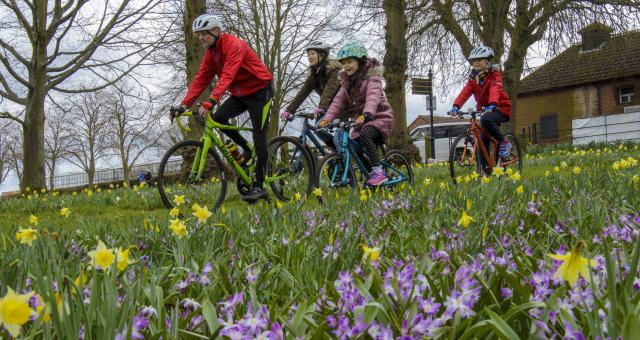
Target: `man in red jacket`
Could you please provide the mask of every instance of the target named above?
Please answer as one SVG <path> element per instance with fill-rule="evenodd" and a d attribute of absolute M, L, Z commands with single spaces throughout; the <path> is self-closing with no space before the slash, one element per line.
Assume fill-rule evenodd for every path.
<path fill-rule="evenodd" d="M 511 145 L 509 141 L 505 139 L 499 128 L 499 125 L 508 121 L 511 115 L 512 109 L 512 103 L 506 92 L 504 91 L 501 73 L 490 63 L 494 53 L 491 48 L 484 46 L 478 46 L 473 49 L 468 59 L 473 64 L 473 69 L 469 78 L 465 86 L 454 102 L 453 106 L 449 113 L 453 115 L 457 114 L 459 110 L 469 98 L 473 94 L 477 104 L 477 110 L 484 110 L 481 120 L 481 126 L 493 137 L 500 143 L 499 146 L 498 157 L 505 158 L 509 156 Z M 483 142 L 488 145 L 488 138 L 484 138 Z"/>
<path fill-rule="evenodd" d="M 223 26 L 216 16 L 209 14 L 203 14 L 195 19 L 192 26 L 193 32 L 197 34 L 199 40 L 206 49 L 199 69 L 190 85 L 177 113 L 183 113 L 211 83 L 214 77 L 218 75 L 218 81 L 208 100 L 202 104 L 199 110 L 200 115 L 204 116 L 209 111 L 215 110 L 211 118 L 215 121 L 224 124 L 229 124 L 229 119 L 237 116 L 245 111 L 249 112 L 252 124 L 253 141 L 257 156 L 256 166 L 255 181 L 251 189 L 242 199 L 251 203 L 267 198 L 267 194 L 263 187 L 267 157 L 267 145 L 266 130 L 273 93 L 273 89 L 271 83 L 273 78 L 270 72 L 257 55 L 244 41 L 237 37 L 223 32 Z M 251 158 L 252 153 L 247 141 L 242 137 L 238 131 L 228 130 L 222 131 L 244 150 L 242 164 L 246 164 Z M 232 95 L 220 105 L 220 101 L 227 90 Z"/>

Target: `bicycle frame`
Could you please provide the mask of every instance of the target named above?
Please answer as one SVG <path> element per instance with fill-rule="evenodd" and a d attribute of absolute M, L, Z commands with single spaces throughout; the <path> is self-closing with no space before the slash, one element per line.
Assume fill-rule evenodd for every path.
<path fill-rule="evenodd" d="M 323 144 L 319 140 L 312 131 L 313 130 L 310 126 L 309 119 L 305 117 L 303 124 L 303 127 L 301 132 L 300 139 L 301 144 L 305 145 L 308 138 L 312 142 L 316 148 L 322 155 L 326 155 Z"/>
<path fill-rule="evenodd" d="M 219 137 L 214 133 L 213 129 L 244 131 L 250 131 L 251 128 L 228 125 L 217 123 L 211 117 L 209 112 L 206 116 L 204 133 L 200 140 L 203 144 L 203 147 L 196 150 L 195 160 L 192 166 L 189 177 L 194 180 L 201 178 L 205 166 L 207 154 L 212 144 L 216 147 L 237 173 L 245 184 L 249 185 L 253 182 L 250 174 L 254 173 L 255 163 L 250 166 L 247 173 L 235 159 Z M 188 133 L 191 129 L 184 125 L 178 117 L 176 120 L 178 127 Z M 191 111 L 187 111 L 180 116 L 192 116 L 195 114 Z M 252 157 L 255 157 L 255 149 L 252 149 Z M 278 179 L 268 178 L 273 181 Z"/>
<path fill-rule="evenodd" d="M 470 112 L 471 116 L 469 131 L 474 137 L 472 160 L 476 158 L 477 149 L 479 149 L 484 159 L 489 170 L 493 169 L 497 164 L 494 157 L 489 157 L 489 150 L 485 144 L 482 137 L 483 135 L 489 138 L 491 146 L 492 154 L 497 156 L 499 142 L 484 129 L 477 121 L 477 112 Z M 513 163 L 517 160 L 509 160 L 511 161 L 502 162 L 505 166 Z M 463 151 L 466 152 L 466 149 Z"/>
<path fill-rule="evenodd" d="M 371 175 L 363 159 L 360 155 L 363 152 L 362 147 L 358 142 L 350 138 L 348 129 L 341 129 L 342 133 L 341 139 L 340 152 L 344 155 L 346 168 L 349 168 L 352 157 L 360 169 L 367 178 Z M 396 184 L 407 180 L 407 177 L 400 171 L 385 161 L 381 160 L 382 165 L 386 171 L 391 171 L 399 175 L 398 179 L 390 180 L 380 185 L 381 186 L 392 186 Z M 341 183 L 346 183 L 347 175 L 348 171 L 343 171 Z M 336 180 L 332 177 L 332 181 Z"/>

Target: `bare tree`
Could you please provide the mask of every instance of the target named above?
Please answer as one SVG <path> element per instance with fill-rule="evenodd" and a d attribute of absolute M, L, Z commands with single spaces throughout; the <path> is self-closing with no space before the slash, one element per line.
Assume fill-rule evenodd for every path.
<path fill-rule="evenodd" d="M 20 185 L 22 182 L 22 178 L 23 160 L 22 135 L 14 124 L 10 124 L 3 134 L 5 141 L 4 147 L 6 147 L 7 162 L 9 170 L 10 171 L 14 172 Z"/>
<path fill-rule="evenodd" d="M 45 150 L 46 162 L 49 178 L 49 190 L 55 189 L 54 180 L 56 172 L 56 167 L 59 161 L 67 156 L 67 153 L 70 146 L 72 132 L 68 129 L 65 117 L 66 112 L 59 108 L 56 109 L 53 114 L 49 114 L 46 121 L 45 140 Z"/>
<path fill-rule="evenodd" d="M 89 188 L 93 187 L 96 168 L 98 161 L 105 157 L 109 148 L 108 137 L 106 108 L 104 104 L 104 99 L 103 91 L 97 92 L 89 92 L 76 95 L 68 100 L 66 104 L 68 107 L 67 124 L 70 134 L 69 148 L 65 159 L 83 170 L 87 175 Z"/>
<path fill-rule="evenodd" d="M 106 117 L 109 143 L 119 157 L 122 165 L 124 182 L 128 184 L 130 180 L 130 170 L 143 154 L 150 149 L 158 146 L 158 141 L 163 135 L 163 131 L 159 128 L 158 119 L 154 114 L 154 106 L 150 94 L 136 96 L 133 87 L 129 86 L 121 90 L 112 89 L 105 98 Z"/>
<path fill-rule="evenodd" d="M 303 59 L 304 47 L 309 42 L 320 38 L 327 39 L 329 35 L 330 25 L 334 22 L 341 7 L 337 6 L 327 6 L 327 1 L 309 0 L 237 0 L 233 1 L 213 0 L 212 3 L 214 11 L 221 16 L 227 31 L 234 33 L 250 44 L 274 75 L 273 87 L 275 91 L 268 132 L 268 136 L 275 136 L 278 131 L 279 112 L 289 94 L 297 89 L 306 75 Z"/>
<path fill-rule="evenodd" d="M 11 164 L 11 156 L 9 146 L 11 142 L 10 137 L 9 139 L 10 134 L 9 130 L 10 128 L 10 124 L 5 124 L 4 126 L 0 126 L 0 185 L 5 181 L 12 169 Z"/>
<path fill-rule="evenodd" d="M 28 1 L 0 0 L 5 9 L 3 21 L 4 25 L 0 45 L 0 96 L 25 107 L 25 119 L 4 112 L 0 117 L 11 119 L 21 124 L 23 130 L 25 163 L 23 189 L 27 186 L 37 189 L 45 188 L 45 155 L 44 146 L 45 100 L 52 92 L 71 93 L 94 91 L 107 87 L 120 78 L 130 75 L 155 50 L 163 47 L 161 43 L 165 35 L 153 29 L 164 17 L 160 6 L 164 0 L 138 1 L 125 0 L 119 1 L 110 0 L 99 2 L 84 0 L 36 0 Z M 91 76 L 93 82 L 81 86 L 83 76 Z"/>

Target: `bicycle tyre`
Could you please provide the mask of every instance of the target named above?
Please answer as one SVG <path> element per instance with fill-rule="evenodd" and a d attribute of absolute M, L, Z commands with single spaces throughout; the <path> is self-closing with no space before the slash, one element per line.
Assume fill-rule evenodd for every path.
<path fill-rule="evenodd" d="M 383 158 L 383 163 L 390 163 L 390 165 L 396 165 L 393 167 L 405 167 L 407 172 L 402 175 L 407 177 L 409 185 L 413 187 L 414 183 L 414 179 L 413 172 L 411 164 L 401 151 L 393 149 L 386 152 Z M 395 180 L 394 176 L 398 175 L 395 171 L 391 171 L 387 170 L 386 173 L 389 180 Z M 403 172 L 399 169 L 398 169 L 401 173 Z"/>
<path fill-rule="evenodd" d="M 268 146 L 269 154 L 266 173 L 267 178 L 281 174 L 285 171 L 291 171 L 291 175 L 298 177 L 296 178 L 289 176 L 287 180 L 283 179 L 268 183 L 278 199 L 282 201 L 290 201 L 296 193 L 304 195 L 310 194 L 313 188 L 315 173 L 315 169 L 311 160 L 311 156 L 308 151 L 300 142 L 297 138 L 286 136 L 278 136 L 269 140 Z"/>
<path fill-rule="evenodd" d="M 211 147 L 207 154 L 212 158 L 207 158 L 207 162 L 211 161 L 210 166 L 206 173 L 207 178 L 198 183 L 189 183 L 189 180 L 184 177 L 191 168 L 191 162 L 180 165 L 180 170 L 177 176 L 178 184 L 176 191 L 180 191 L 185 196 L 185 203 L 189 205 L 197 203 L 203 206 L 213 201 L 212 211 L 218 210 L 225 198 L 227 186 L 226 174 L 224 170 L 224 166 L 218 154 Z M 174 190 L 170 190 L 170 178 L 167 165 L 172 156 L 181 155 L 184 163 L 185 154 L 195 154 L 195 149 L 203 147 L 203 142 L 192 140 L 188 140 L 177 143 L 167 150 L 162 159 L 159 165 L 158 182 L 158 188 L 161 199 L 165 206 L 169 209 L 176 207 L 167 195 Z M 188 192 L 190 189 L 182 189 L 182 186 L 192 187 L 196 185 L 207 185 L 210 182 L 219 186 L 219 193 L 214 195 L 213 199 L 207 199 L 207 193 L 200 189 L 198 194 Z M 184 149 L 178 153 L 179 149 Z"/>
<path fill-rule="evenodd" d="M 474 155 L 474 150 L 473 137 L 467 133 L 464 133 L 457 136 L 451 145 L 449 153 L 449 165 L 451 177 L 454 183 L 457 183 L 456 177 L 461 176 L 466 176 L 474 171 L 480 175 L 480 165 L 477 159 Z"/>

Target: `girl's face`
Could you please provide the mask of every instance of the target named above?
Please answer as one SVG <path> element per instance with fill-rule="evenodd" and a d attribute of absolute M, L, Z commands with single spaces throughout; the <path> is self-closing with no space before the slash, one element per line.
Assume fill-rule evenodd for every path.
<path fill-rule="evenodd" d="M 320 57 L 318 53 L 314 50 L 308 50 L 307 53 L 307 55 L 310 66 L 317 66 L 320 61 Z"/>
<path fill-rule="evenodd" d="M 357 72 L 359 68 L 359 64 L 356 58 L 346 58 L 341 60 L 342 66 L 343 64 L 343 69 L 349 77 L 353 75 Z"/>
<path fill-rule="evenodd" d="M 485 70 L 488 66 L 488 59 L 473 59 L 472 62 L 473 67 L 476 71 L 480 71 Z"/>

